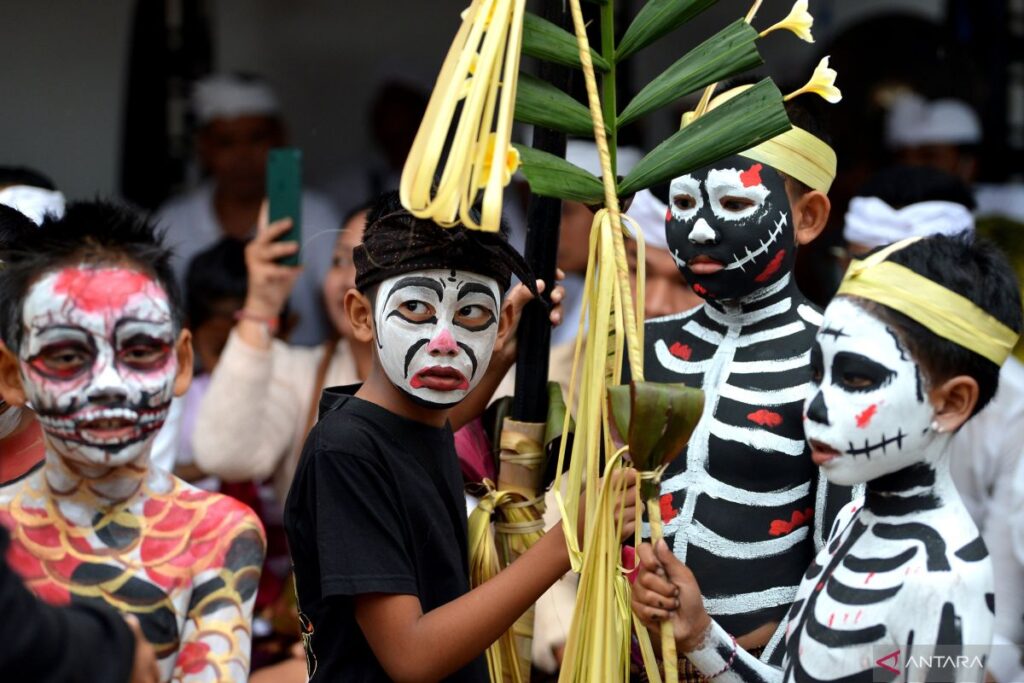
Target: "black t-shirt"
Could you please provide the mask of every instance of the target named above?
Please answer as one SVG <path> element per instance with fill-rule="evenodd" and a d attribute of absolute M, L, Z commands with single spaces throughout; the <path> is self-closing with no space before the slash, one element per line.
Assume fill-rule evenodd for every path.
<path fill-rule="evenodd" d="M 357 387 L 325 390 L 320 404 L 321 418 L 308 437 L 285 506 L 284 520 L 291 552 L 311 682 L 374 682 L 390 680 L 367 643 L 354 615 L 354 596 L 373 593 L 417 595 L 425 613 L 468 593 L 467 522 L 462 480 L 450 427 L 436 428 L 398 416 L 383 408 L 350 395 Z M 446 681 L 485 683 L 489 679 L 482 655 Z"/>

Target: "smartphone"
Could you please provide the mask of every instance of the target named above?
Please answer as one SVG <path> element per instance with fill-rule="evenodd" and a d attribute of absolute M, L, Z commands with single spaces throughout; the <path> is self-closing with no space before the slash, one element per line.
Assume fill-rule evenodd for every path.
<path fill-rule="evenodd" d="M 301 205 L 302 183 L 301 175 L 302 157 L 301 149 L 295 148 L 276 148 L 270 150 L 267 165 L 267 194 L 269 201 L 269 222 L 291 217 L 292 223 L 290 230 L 279 237 L 277 241 L 292 241 L 301 245 Z M 280 264 L 295 266 L 301 262 L 299 251 L 278 260 Z"/>

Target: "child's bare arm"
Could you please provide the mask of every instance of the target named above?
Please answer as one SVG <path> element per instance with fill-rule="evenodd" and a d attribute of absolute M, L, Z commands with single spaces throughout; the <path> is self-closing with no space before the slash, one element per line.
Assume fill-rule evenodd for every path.
<path fill-rule="evenodd" d="M 356 597 L 355 616 L 375 655 L 389 676 L 396 681 L 437 681 L 458 670 L 478 656 L 495 641 L 560 577 L 571 567 L 561 526 L 557 525 L 520 558 L 494 578 L 459 598 L 424 614 L 418 597 L 408 595 L 372 594 Z M 623 538 L 633 533 L 636 508 L 629 503 L 624 509 Z M 624 501 L 635 497 L 635 472 L 626 470 L 630 486 L 624 495 Z"/>

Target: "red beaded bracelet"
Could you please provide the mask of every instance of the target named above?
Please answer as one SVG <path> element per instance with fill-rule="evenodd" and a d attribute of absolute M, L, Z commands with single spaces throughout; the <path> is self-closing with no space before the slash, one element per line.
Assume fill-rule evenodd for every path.
<path fill-rule="evenodd" d="M 235 321 L 248 320 L 263 324 L 268 330 L 270 334 L 274 334 L 278 331 L 279 321 L 277 316 L 271 317 L 265 317 L 249 312 L 244 309 L 241 309 L 235 312 L 234 317 Z"/>

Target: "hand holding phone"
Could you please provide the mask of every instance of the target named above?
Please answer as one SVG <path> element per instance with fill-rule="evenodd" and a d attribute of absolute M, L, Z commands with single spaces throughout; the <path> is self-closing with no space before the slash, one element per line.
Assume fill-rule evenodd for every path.
<path fill-rule="evenodd" d="M 301 203 L 302 185 L 301 172 L 302 154 L 299 148 L 276 148 L 269 151 L 267 170 L 267 193 L 269 201 L 269 218 L 271 222 L 289 217 L 292 221 L 291 228 L 277 239 L 280 241 L 291 241 L 301 245 Z M 283 265 L 297 266 L 300 262 L 300 251 L 281 258 L 277 261 Z"/>

